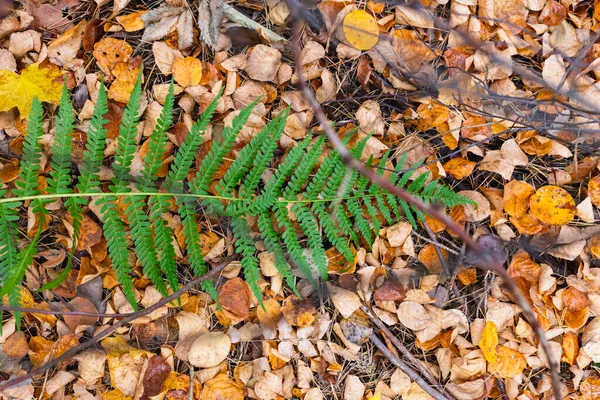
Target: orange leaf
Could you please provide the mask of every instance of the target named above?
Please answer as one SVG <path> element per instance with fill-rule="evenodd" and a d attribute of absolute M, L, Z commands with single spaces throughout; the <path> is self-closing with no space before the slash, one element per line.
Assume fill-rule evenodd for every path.
<path fill-rule="evenodd" d="M 536 192 L 533 186 L 526 182 L 514 180 L 506 184 L 504 188 L 504 209 L 508 215 L 519 218 L 526 214 L 529 207 L 529 203 L 530 197 Z"/>
<path fill-rule="evenodd" d="M 460 180 L 470 175 L 473 171 L 476 165 L 476 163 L 472 161 L 459 157 L 452 159 L 444 164 L 443 166 L 446 172 L 452 175 L 456 179 Z"/>
<path fill-rule="evenodd" d="M 579 290 L 574 287 L 569 287 L 563 291 L 562 295 L 562 299 L 566 306 L 568 310 L 572 312 L 576 312 L 580 311 L 586 307 L 591 303 L 586 293 Z"/>
<path fill-rule="evenodd" d="M 140 11 L 122 16 L 116 18 L 118 23 L 121 24 L 126 32 L 131 32 L 138 31 L 144 28 L 144 23 L 141 17 L 148 11 Z"/>
<path fill-rule="evenodd" d="M 588 195 L 590 198 L 592 202 L 596 207 L 600 207 L 600 175 L 597 175 L 589 181 L 588 186 Z"/>
<path fill-rule="evenodd" d="M 541 273 L 541 266 L 537 263 L 533 261 L 528 253 L 524 250 L 519 250 L 514 256 L 508 268 L 508 272 L 510 276 L 514 278 L 521 277 L 532 283 L 538 281 Z"/>
<path fill-rule="evenodd" d="M 173 75 L 176 82 L 183 87 L 193 86 L 200 84 L 202 77 L 203 70 L 201 61 L 194 57 L 187 57 L 185 58 L 179 58 L 174 61 L 172 69 Z"/>
<path fill-rule="evenodd" d="M 579 352 L 579 342 L 577 334 L 573 332 L 566 332 L 562 338 L 562 348 L 564 353 L 561 361 L 568 363 L 568 364 L 573 365 L 576 359 Z"/>
<path fill-rule="evenodd" d="M 93 54 L 101 71 L 112 77 L 112 71 L 115 67 L 117 63 L 127 62 L 134 51 L 126 41 L 113 38 L 105 38 L 95 44 Z"/>
<path fill-rule="evenodd" d="M 457 277 L 462 284 L 466 286 L 470 285 L 477 282 L 477 272 L 476 268 L 460 268 L 460 269 L 457 274 Z"/>
<path fill-rule="evenodd" d="M 201 400 L 244 400 L 244 391 L 237 383 L 230 379 L 226 373 L 223 373 L 216 376 L 216 377 L 205 382 L 201 395 Z"/>
<path fill-rule="evenodd" d="M 233 321 L 237 322 L 245 320 L 249 316 L 250 300 L 250 292 L 246 283 L 241 278 L 237 277 L 227 281 L 220 289 L 218 295 L 218 299 L 226 316 Z"/>
<path fill-rule="evenodd" d="M 430 243 L 422 248 L 418 255 L 418 260 L 424 264 L 430 272 L 434 273 L 438 273 L 443 272 L 442 265 L 438 256 L 434 245 Z M 448 258 L 448 253 L 445 249 L 441 248 L 440 249 L 443 257 L 446 261 Z"/>
<path fill-rule="evenodd" d="M 497 357 L 496 362 L 489 364 L 488 372 L 495 374 L 502 378 L 512 378 L 521 374 L 526 366 L 527 362 L 523 354 L 510 348 L 503 346 L 497 346 Z"/>

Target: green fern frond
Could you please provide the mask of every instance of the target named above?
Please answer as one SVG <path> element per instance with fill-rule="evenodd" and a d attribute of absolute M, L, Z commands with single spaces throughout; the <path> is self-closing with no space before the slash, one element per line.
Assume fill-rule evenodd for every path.
<path fill-rule="evenodd" d="M 249 227 L 246 220 L 240 217 L 232 217 L 231 220 L 232 231 L 235 239 L 235 246 L 238 253 L 241 254 L 241 264 L 247 282 L 253 294 L 260 304 L 264 311 L 265 308 L 262 299 L 262 292 L 258 284 L 260 278 L 259 265 L 258 260 L 255 255 L 256 251 Z"/>
<path fill-rule="evenodd" d="M 53 145 L 52 148 L 51 167 L 50 176 L 48 180 L 48 193 L 71 193 L 72 189 L 69 187 L 71 183 L 71 155 L 73 146 L 72 143 L 72 133 L 74 129 L 75 116 L 68 90 L 65 83 L 63 86 L 58 114 L 56 120 L 56 125 Z"/>

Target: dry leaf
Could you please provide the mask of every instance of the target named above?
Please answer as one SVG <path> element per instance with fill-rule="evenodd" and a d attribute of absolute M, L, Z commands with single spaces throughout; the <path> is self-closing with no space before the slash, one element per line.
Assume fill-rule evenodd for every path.
<path fill-rule="evenodd" d="M 486 321 L 486 323 L 480 339 L 478 345 L 481 350 L 486 361 L 491 364 L 495 364 L 497 361 L 497 348 L 499 343 L 498 340 L 498 331 L 496 325 L 493 321 Z"/>
<path fill-rule="evenodd" d="M 431 322 L 431 316 L 427 312 L 423 305 L 410 301 L 403 301 L 398 308 L 397 313 L 398 318 L 401 323 L 408 328 L 417 331 L 425 329 Z"/>
<path fill-rule="evenodd" d="M 229 378 L 227 374 L 218 374 L 215 378 L 211 379 L 204 383 L 201 395 L 201 400 L 244 400 L 244 391 L 238 384 Z"/>
<path fill-rule="evenodd" d="M 48 57 L 51 62 L 66 69 L 74 69 L 83 65 L 83 60 L 77 59 L 77 55 L 81 47 L 84 33 L 87 25 L 87 20 L 83 20 L 75 26 L 69 29 L 49 44 L 48 49 Z"/>
<path fill-rule="evenodd" d="M 211 368 L 217 366 L 226 358 L 229 353 L 231 344 L 231 340 L 226 334 L 219 332 L 209 332 L 199 336 L 192 344 L 188 356 L 189 362 L 193 365 L 200 368 Z"/>
<path fill-rule="evenodd" d="M 280 51 L 272 47 L 261 44 L 254 46 L 247 60 L 245 70 L 249 77 L 252 79 L 263 82 L 275 82 L 277 79 L 277 72 L 281 63 L 281 55 Z"/>
<path fill-rule="evenodd" d="M 227 281 L 219 290 L 218 297 L 219 302 L 226 316 L 235 323 L 245 320 L 249 316 L 250 300 L 250 292 L 246 283 L 241 278 L 237 277 Z"/>
<path fill-rule="evenodd" d="M 23 332 L 15 332 L 6 339 L 3 345 L 3 351 L 8 357 L 15 358 L 21 358 L 27 355 L 29 351 L 27 340 Z"/>
<path fill-rule="evenodd" d="M 94 349 L 92 350 L 88 350 L 73 357 L 78 363 L 78 372 L 81 379 L 88 385 L 93 385 L 104 376 L 105 370 L 105 363 L 107 359 L 107 356 L 105 352 L 99 349 Z"/>
<path fill-rule="evenodd" d="M 203 68 L 202 67 L 202 62 L 198 59 L 194 57 L 187 57 L 185 58 L 178 58 L 173 62 L 172 71 L 175 81 L 184 88 L 200 84 L 202 77 Z"/>
<path fill-rule="evenodd" d="M 14 107 L 18 108 L 21 117 L 26 118 L 29 114 L 33 98 L 35 97 L 40 101 L 54 104 L 58 104 L 60 98 L 62 85 L 58 80 L 62 74 L 57 67 L 43 67 L 39 64 L 32 64 L 21 70 L 20 74 L 7 70 L 0 70 L 0 112 L 11 110 Z"/>
<path fill-rule="evenodd" d="M 144 22 L 141 17 L 148 11 L 140 11 L 133 13 L 117 17 L 117 22 L 123 27 L 126 32 L 133 32 L 138 31 L 144 28 Z"/>
<path fill-rule="evenodd" d="M 374 17 L 364 10 L 354 10 L 346 15 L 343 21 L 343 31 L 346 39 L 351 45 L 360 50 L 369 50 L 375 46 L 379 40 L 379 31 L 377 23 Z"/>
<path fill-rule="evenodd" d="M 574 218 L 576 210 L 575 202 L 569 193 L 565 190 L 556 186 L 544 186 L 536 191 L 536 192 L 530 199 L 531 214 L 544 223 L 550 225 L 564 225 L 568 223 Z"/>
<path fill-rule="evenodd" d="M 526 182 L 512 180 L 504 186 L 504 210 L 508 215 L 519 218 L 526 214 L 528 210 L 530 197 L 536 192 L 533 186 Z"/>
<path fill-rule="evenodd" d="M 157 42 L 159 41 L 153 43 L 152 50 L 156 64 L 161 72 L 162 73 L 167 76 L 172 74 L 172 69 L 174 61 L 179 58 L 183 58 L 182 53 L 178 50 L 170 46 L 165 42 Z"/>
<path fill-rule="evenodd" d="M 589 181 L 587 189 L 588 191 L 588 195 L 591 200 L 592 204 L 593 204 L 597 207 L 600 208 L 600 175 L 597 175 Z"/>
<path fill-rule="evenodd" d="M 488 371 L 502 378 L 512 378 L 521 374 L 527 365 L 527 362 L 523 354 L 513 349 L 501 345 L 497 347 L 497 355 L 496 362 L 491 362 Z"/>
<path fill-rule="evenodd" d="M 444 170 L 458 180 L 463 179 L 470 175 L 473 171 L 476 165 L 476 163 L 472 161 L 459 157 L 450 160 L 443 165 Z"/>
<path fill-rule="evenodd" d="M 282 316 L 281 308 L 278 302 L 273 298 L 269 298 L 271 299 L 263 300 L 264 310 L 261 306 L 257 308 L 257 317 L 261 325 L 272 329 L 276 329 L 278 323 Z"/>
<path fill-rule="evenodd" d="M 438 256 L 434 244 L 429 243 L 420 250 L 418 256 L 418 260 L 424 264 L 431 273 L 443 273 L 443 268 L 441 262 Z M 443 248 L 439 248 L 444 259 L 447 261 L 448 257 L 448 251 Z"/>
<path fill-rule="evenodd" d="M 93 54 L 97 61 L 98 67 L 107 75 L 112 76 L 112 71 L 118 63 L 126 63 L 133 52 L 132 48 L 126 41 L 113 38 L 105 38 L 94 44 Z"/>
<path fill-rule="evenodd" d="M 331 285 L 332 284 L 326 284 L 333 303 L 337 311 L 339 311 L 342 316 L 348 319 L 362 304 L 359 297 L 355 293 L 345 289 Z"/>
<path fill-rule="evenodd" d="M 476 206 L 468 204 L 463 206 L 465 214 L 466 220 L 472 222 L 478 222 L 483 220 L 490 216 L 491 210 L 489 201 L 479 192 L 471 190 L 464 190 L 457 193 L 468 198 L 472 200 L 476 203 Z"/>

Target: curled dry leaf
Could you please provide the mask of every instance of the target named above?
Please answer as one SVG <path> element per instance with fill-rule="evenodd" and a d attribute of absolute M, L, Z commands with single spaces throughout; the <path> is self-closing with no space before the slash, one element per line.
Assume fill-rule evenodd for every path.
<path fill-rule="evenodd" d="M 465 214 L 466 220 L 472 222 L 478 222 L 483 220 L 490 216 L 491 211 L 490 208 L 490 202 L 479 192 L 471 190 L 464 190 L 457 193 L 468 198 L 472 200 L 477 204 L 475 206 L 468 204 L 463 206 Z"/>
<path fill-rule="evenodd" d="M 567 191 L 557 186 L 552 186 L 548 185 L 538 189 L 534 195 L 530 199 L 530 206 L 532 215 L 544 223 L 550 225 L 564 225 L 570 222 L 575 216 L 576 208 L 574 200 Z"/>
<path fill-rule="evenodd" d="M 64 321 L 71 331 L 76 333 L 81 330 L 77 329 L 81 326 L 85 328 L 96 323 L 98 321 L 98 317 L 73 315 L 64 315 Z M 77 311 L 89 313 L 97 313 L 98 311 L 92 302 L 85 297 L 77 296 L 70 301 L 67 305 L 63 306 L 63 311 Z"/>
<path fill-rule="evenodd" d="M 364 10 L 353 10 L 344 17 L 343 24 L 343 30 L 346 40 L 357 49 L 362 50 L 369 50 L 377 44 L 379 40 L 379 31 L 377 23 L 374 17 Z"/>
<path fill-rule="evenodd" d="M 229 353 L 231 344 L 231 340 L 226 334 L 219 332 L 209 332 L 199 336 L 193 343 L 189 351 L 188 358 L 190 363 L 195 366 L 201 368 L 211 368 L 217 366 L 226 358 Z"/>
<path fill-rule="evenodd" d="M 112 76 L 112 71 L 118 63 L 126 63 L 133 52 L 132 48 L 126 41 L 113 38 L 104 38 L 95 44 L 93 54 L 101 71 L 110 76 Z"/>
<path fill-rule="evenodd" d="M 282 314 L 290 325 L 299 327 L 299 328 L 311 326 L 316 321 L 316 310 L 310 299 L 306 298 L 300 301 L 295 295 L 293 295 L 286 298 L 283 302 L 281 308 Z"/>

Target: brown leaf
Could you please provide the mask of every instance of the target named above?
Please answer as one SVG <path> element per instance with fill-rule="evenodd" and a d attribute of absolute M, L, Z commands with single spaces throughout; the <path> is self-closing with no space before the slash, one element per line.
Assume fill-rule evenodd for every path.
<path fill-rule="evenodd" d="M 115 67 L 117 63 L 127 62 L 133 51 L 132 47 L 125 41 L 114 38 L 105 38 L 95 44 L 93 53 L 99 67 L 107 75 L 112 76 L 112 71 Z"/>
<path fill-rule="evenodd" d="M 98 317 L 73 315 L 64 315 L 64 321 L 71 331 L 76 333 L 79 332 L 78 327 L 83 326 L 86 328 L 90 325 L 94 325 L 98 321 Z M 97 313 L 98 311 L 92 302 L 87 298 L 78 296 L 72 299 L 68 304 L 63 306 L 63 311 L 75 311 L 91 313 Z"/>
<path fill-rule="evenodd" d="M 282 304 L 281 310 L 288 323 L 293 326 L 304 327 L 310 326 L 315 322 L 316 316 L 316 310 L 310 299 L 306 298 L 300 301 L 294 294 L 285 299 Z"/>
<path fill-rule="evenodd" d="M 402 301 L 406 296 L 405 288 L 403 286 L 401 282 L 392 275 L 390 275 L 385 278 L 384 283 L 375 290 L 372 298 L 376 301 Z"/>
<path fill-rule="evenodd" d="M 241 278 L 237 277 L 227 281 L 220 289 L 218 295 L 219 302 L 227 317 L 237 322 L 245 320 L 249 316 L 250 300 L 250 292 L 246 283 Z"/>
<path fill-rule="evenodd" d="M 418 260 L 424 264 L 431 273 L 439 273 L 443 272 L 443 268 L 438 256 L 434 245 L 430 243 L 422 248 L 418 255 Z M 440 248 L 441 253 L 444 259 L 448 260 L 448 253 L 444 248 Z"/>
<path fill-rule="evenodd" d="M 514 278 L 517 277 L 522 277 L 528 281 L 534 283 L 538 281 L 541 273 L 541 266 L 537 263 L 532 260 L 530 256 L 526 251 L 521 249 L 514 255 L 509 266 L 507 271 L 510 276 Z"/>
<path fill-rule="evenodd" d="M 261 307 L 257 307 L 257 317 L 261 325 L 263 325 L 269 328 L 273 329 L 277 328 L 277 322 L 281 319 L 282 315 L 281 308 L 278 302 L 274 298 L 270 298 L 263 301 L 264 309 Z"/>
<path fill-rule="evenodd" d="M 579 342 L 578 335 L 573 332 L 566 332 L 562 338 L 562 343 L 563 355 L 561 361 L 565 362 L 573 366 L 579 352 Z"/>
<path fill-rule="evenodd" d="M 155 355 L 148 360 L 148 364 L 143 379 L 143 394 L 140 399 L 143 400 L 148 400 L 152 397 L 160 393 L 160 389 L 163 383 L 169 375 L 171 371 L 170 365 L 164 361 L 162 357 L 158 355 Z"/>
<path fill-rule="evenodd" d="M 574 287 L 569 287 L 563 291 L 562 295 L 562 299 L 565 305 L 569 311 L 574 312 L 578 312 L 582 310 L 591 304 L 587 294 L 579 290 Z"/>
<path fill-rule="evenodd" d="M 11 358 L 21 358 L 27 355 L 29 350 L 27 340 L 23 332 L 15 332 L 7 337 L 3 345 L 3 350 L 6 355 Z"/>

